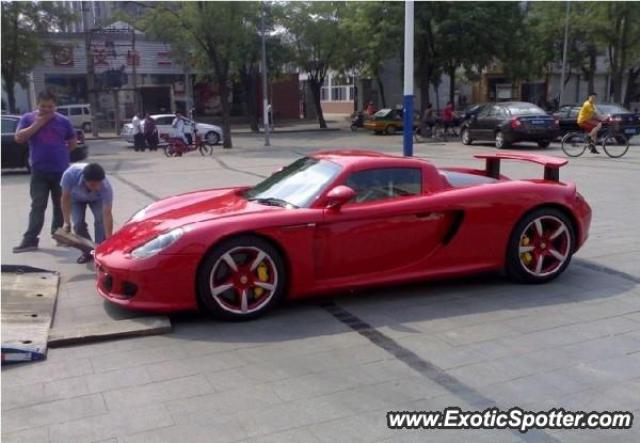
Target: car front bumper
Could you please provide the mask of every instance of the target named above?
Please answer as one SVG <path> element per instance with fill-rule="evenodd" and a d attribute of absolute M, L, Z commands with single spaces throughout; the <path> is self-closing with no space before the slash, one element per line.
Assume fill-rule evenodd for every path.
<path fill-rule="evenodd" d="M 198 309 L 196 294 L 196 279 L 199 262 L 199 255 L 165 255 L 161 254 L 140 260 L 133 259 L 122 253 L 116 252 L 104 255 L 97 252 L 95 259 L 97 278 L 96 286 L 99 294 L 108 301 L 128 309 L 162 313 Z"/>

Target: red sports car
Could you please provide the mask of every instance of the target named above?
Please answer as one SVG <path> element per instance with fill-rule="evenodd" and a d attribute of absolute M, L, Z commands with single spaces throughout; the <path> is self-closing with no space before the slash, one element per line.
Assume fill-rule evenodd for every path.
<path fill-rule="evenodd" d="M 559 182 L 559 168 L 568 161 L 552 157 L 504 152 L 475 156 L 486 161 L 485 169 L 459 168 L 438 168 L 426 160 L 362 151 L 321 152 L 299 159 L 253 187 L 215 189 L 189 193 L 161 200 L 139 211 L 119 231 L 96 248 L 97 291 L 108 300 L 124 307 L 159 312 L 196 309 L 201 305 L 222 319 L 256 318 L 285 298 L 294 299 L 348 289 L 428 279 L 455 277 L 486 271 L 503 270 L 516 281 L 543 283 L 560 275 L 587 238 L 592 211 L 573 183 Z M 544 165 L 544 179 L 513 180 L 499 173 L 501 159 L 527 161 Z"/>

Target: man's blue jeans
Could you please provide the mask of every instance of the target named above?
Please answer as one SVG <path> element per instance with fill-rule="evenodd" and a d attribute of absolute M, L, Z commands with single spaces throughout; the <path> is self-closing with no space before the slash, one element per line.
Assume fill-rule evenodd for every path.
<path fill-rule="evenodd" d="M 91 240 L 87 224 L 85 220 L 87 205 L 90 209 L 94 217 L 94 223 L 95 243 L 98 244 L 105 240 L 105 232 L 103 216 L 103 205 L 101 200 L 90 202 L 74 201 L 72 203 L 72 221 L 75 233 L 80 236 Z"/>

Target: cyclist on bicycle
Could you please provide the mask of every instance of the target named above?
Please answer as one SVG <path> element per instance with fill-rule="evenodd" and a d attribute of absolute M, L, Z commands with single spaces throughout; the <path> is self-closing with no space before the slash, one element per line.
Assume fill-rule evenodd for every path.
<path fill-rule="evenodd" d="M 577 122 L 580 128 L 581 128 L 588 133 L 588 140 L 590 151 L 593 153 L 599 153 L 595 146 L 597 139 L 597 135 L 602 126 L 602 119 L 599 115 L 595 106 L 595 102 L 597 95 L 595 92 L 591 92 L 579 111 Z"/>
<path fill-rule="evenodd" d="M 434 114 L 433 105 L 429 102 L 423 113 L 421 121 L 421 133 L 424 138 L 428 133 L 430 137 L 433 133 L 433 127 L 436 123 L 436 119 Z"/>

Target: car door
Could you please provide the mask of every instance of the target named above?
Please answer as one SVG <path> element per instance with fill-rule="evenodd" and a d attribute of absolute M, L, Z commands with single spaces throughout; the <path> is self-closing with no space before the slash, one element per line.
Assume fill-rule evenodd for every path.
<path fill-rule="evenodd" d="M 173 128 L 171 125 L 175 116 L 162 116 L 155 119 L 159 137 L 162 137 L 162 135 L 166 135 L 173 136 Z"/>
<path fill-rule="evenodd" d="M 322 223 L 316 229 L 316 279 L 326 283 L 340 281 L 345 282 L 364 277 L 375 278 L 390 274 L 397 275 L 414 271 L 416 264 L 429 255 L 440 242 L 445 215 L 431 212 L 419 204 L 429 198 L 422 195 L 422 171 L 418 168 L 379 168 L 353 172 L 344 183 L 356 191 L 356 197 L 338 210 L 326 209 Z"/>
<path fill-rule="evenodd" d="M 471 129 L 470 133 L 472 138 L 480 140 L 493 140 L 493 123 L 495 119 L 493 116 L 495 105 L 487 105 L 478 113 L 476 118 L 471 120 L 470 129 Z"/>

